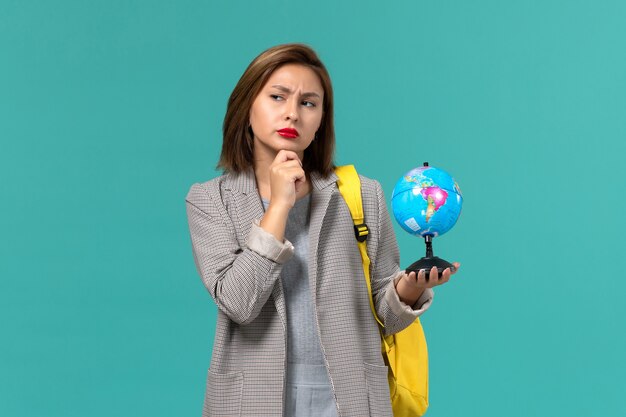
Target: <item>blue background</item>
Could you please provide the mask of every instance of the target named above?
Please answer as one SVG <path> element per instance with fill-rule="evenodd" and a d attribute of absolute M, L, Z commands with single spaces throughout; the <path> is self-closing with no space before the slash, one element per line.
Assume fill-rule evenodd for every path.
<path fill-rule="evenodd" d="M 624 408 L 626 343 L 622 236 L 626 228 L 622 155 L 626 153 L 626 53 L 625 1 L 397 1 L 393 2 L 341 1 L 61 1 L 3 0 L 0 4 L 0 410 L 1 416 L 200 416 L 216 311 L 194 268 L 183 198 L 191 184 L 213 178 L 221 143 L 221 124 L 229 94 L 250 60 L 268 46 L 293 41 L 308 43 L 318 51 L 332 75 L 336 97 L 337 163 L 355 163 L 360 172 L 381 181 L 389 201 L 394 184 L 403 173 L 425 161 L 451 172 L 464 192 L 464 210 L 455 228 L 435 241 L 435 254 L 463 264 L 451 283 L 438 289 L 434 306 L 423 319 L 430 348 L 431 407 L 427 416 L 622 416 Z M 422 255 L 424 243 L 396 227 L 404 267 Z"/>

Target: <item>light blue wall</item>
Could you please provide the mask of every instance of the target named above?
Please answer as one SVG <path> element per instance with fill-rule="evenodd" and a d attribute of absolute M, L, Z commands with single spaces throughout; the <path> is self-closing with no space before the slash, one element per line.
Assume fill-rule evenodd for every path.
<path fill-rule="evenodd" d="M 464 264 L 451 283 L 437 290 L 436 302 L 423 321 L 428 336 L 431 359 L 431 417 L 480 416 L 623 416 L 626 348 L 623 257 L 625 224 L 624 180 L 620 177 L 626 138 L 626 4 L 622 1 L 407 1 L 386 2 L 334 1 L 59 1 L 3 0 L 0 9 L 0 415 L 13 417 L 198 416 L 201 410 L 216 311 L 194 268 L 183 200 L 190 184 L 212 178 L 221 143 L 221 124 L 228 95 L 250 60 L 269 45 L 297 41 L 312 44 L 328 66 L 336 89 L 337 163 L 355 163 L 362 173 L 380 180 L 389 200 L 394 183 L 404 172 L 426 160 L 452 173 L 463 191 L 465 208 L 455 229 L 435 241 L 435 254 Z M 422 255 L 423 243 L 396 228 L 404 267 Z"/>

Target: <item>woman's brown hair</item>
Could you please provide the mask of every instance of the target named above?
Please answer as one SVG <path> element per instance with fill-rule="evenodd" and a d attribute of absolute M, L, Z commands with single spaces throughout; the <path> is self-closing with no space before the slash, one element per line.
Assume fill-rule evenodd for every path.
<path fill-rule="evenodd" d="M 333 157 L 335 142 L 333 110 L 333 98 L 332 85 L 328 72 L 316 53 L 308 45 L 294 43 L 280 45 L 267 49 L 255 58 L 249 65 L 233 90 L 229 99 L 223 125 L 223 143 L 218 168 L 237 173 L 245 170 L 254 165 L 253 152 L 254 141 L 252 132 L 249 126 L 249 117 L 252 104 L 273 72 L 280 67 L 286 64 L 299 64 L 308 67 L 317 74 L 324 90 L 323 109 L 322 120 L 315 139 L 304 152 L 303 165 L 306 172 L 317 171 L 323 176 L 328 176 L 334 169 Z"/>

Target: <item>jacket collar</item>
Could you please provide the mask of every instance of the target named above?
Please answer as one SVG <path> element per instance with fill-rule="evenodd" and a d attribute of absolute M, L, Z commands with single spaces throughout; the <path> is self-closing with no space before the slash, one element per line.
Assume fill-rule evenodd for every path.
<path fill-rule="evenodd" d="M 247 194 L 257 192 L 257 187 L 253 169 L 249 169 L 240 173 L 230 173 L 226 176 L 225 185 L 224 184 L 225 189 L 236 190 L 244 194 Z M 327 177 L 323 177 L 317 172 L 310 173 L 310 178 L 313 189 L 318 191 L 322 190 L 336 182 L 338 178 L 334 171 Z"/>
<path fill-rule="evenodd" d="M 336 183 L 338 178 L 334 171 L 327 177 L 322 177 L 319 173 L 315 171 L 310 174 L 310 179 L 314 189 L 318 190 L 322 190 Z"/>

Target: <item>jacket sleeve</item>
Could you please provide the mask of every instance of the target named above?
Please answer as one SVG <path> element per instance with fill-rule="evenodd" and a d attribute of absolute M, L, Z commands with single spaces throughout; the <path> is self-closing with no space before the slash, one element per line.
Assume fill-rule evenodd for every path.
<path fill-rule="evenodd" d="M 245 247 L 241 247 L 236 238 L 233 224 L 230 218 L 224 215 L 225 210 L 219 210 L 217 205 L 222 203 L 213 201 L 202 184 L 194 184 L 187 195 L 186 206 L 193 253 L 196 266 L 202 281 L 214 300 L 218 308 L 233 321 L 240 324 L 247 324 L 255 319 L 268 299 L 279 276 L 284 262 L 293 254 L 293 246 L 287 241 L 280 243 L 256 224 L 252 224 Z"/>
<path fill-rule="evenodd" d="M 384 334 L 391 334 L 396 333 L 407 327 L 430 307 L 434 296 L 433 289 L 426 289 L 422 295 L 413 306 L 408 306 L 400 300 L 395 288 L 395 282 L 405 273 L 399 269 L 400 256 L 395 234 L 387 208 L 382 188 L 378 181 L 374 181 L 378 206 L 377 228 L 378 232 L 378 241 L 376 252 L 373 256 L 371 275 L 373 297 L 378 316 L 384 324 Z"/>

